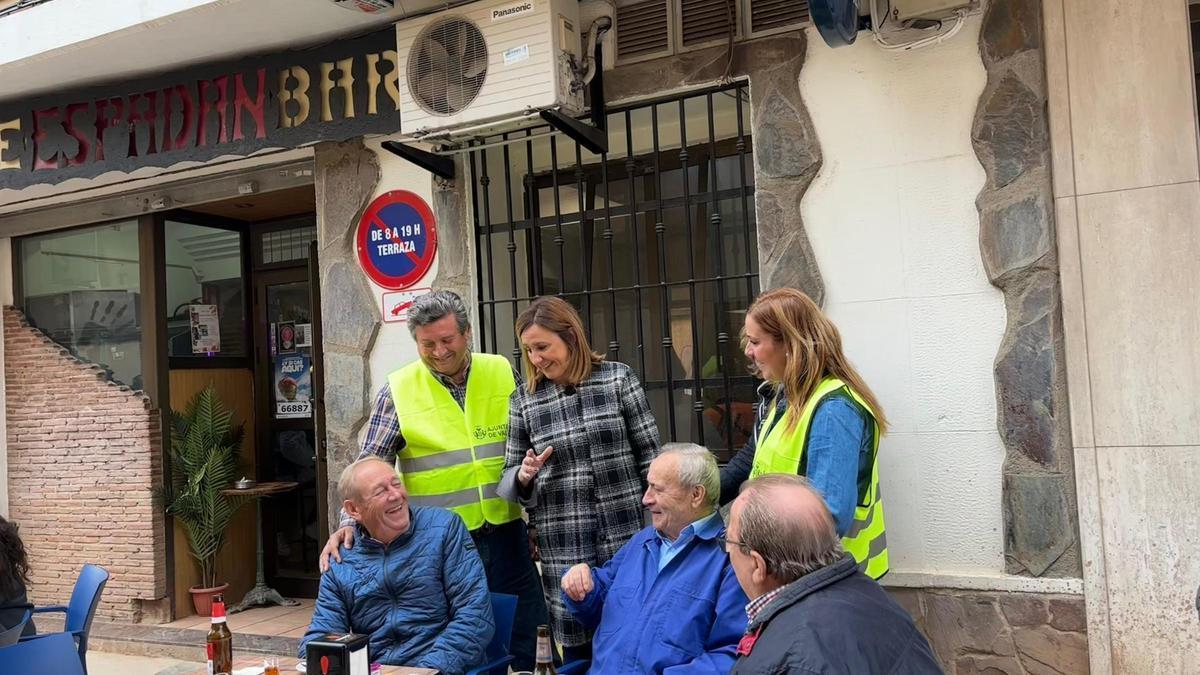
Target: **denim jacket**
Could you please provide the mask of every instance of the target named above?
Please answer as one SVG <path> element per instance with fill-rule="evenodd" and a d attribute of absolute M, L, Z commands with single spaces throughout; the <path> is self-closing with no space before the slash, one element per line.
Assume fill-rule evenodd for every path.
<path fill-rule="evenodd" d="M 820 403 L 814 412 L 807 440 L 808 445 L 801 471 L 825 499 L 835 520 L 838 534 L 844 537 L 852 524 L 856 505 L 870 478 L 873 421 L 848 395 L 833 394 Z M 754 429 L 745 446 L 721 471 L 721 503 L 725 504 L 735 499 L 741 486 L 749 477 L 759 436 L 773 400 L 777 410 L 772 426 L 779 423 L 787 406 L 786 394 L 765 381 L 759 388 Z"/>

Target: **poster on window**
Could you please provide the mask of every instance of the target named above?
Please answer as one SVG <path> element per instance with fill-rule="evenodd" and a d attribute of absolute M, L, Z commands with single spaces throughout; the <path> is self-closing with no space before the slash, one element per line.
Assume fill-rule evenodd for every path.
<path fill-rule="evenodd" d="M 299 323 L 295 324 L 296 344 L 297 348 L 312 347 L 312 324 L 308 323 Z"/>
<path fill-rule="evenodd" d="M 289 354 L 297 352 L 296 333 L 295 322 L 281 322 L 277 324 L 277 331 L 276 335 L 277 341 L 277 354 Z"/>
<path fill-rule="evenodd" d="M 276 361 L 274 381 L 275 399 L 275 415 L 276 419 L 310 418 L 312 414 L 312 399 L 311 366 L 309 356 L 300 355 L 280 356 Z"/>
<path fill-rule="evenodd" d="M 215 354 L 220 352 L 220 332 L 218 306 L 207 304 L 194 304 L 189 306 L 189 316 L 192 352 L 194 354 Z"/>

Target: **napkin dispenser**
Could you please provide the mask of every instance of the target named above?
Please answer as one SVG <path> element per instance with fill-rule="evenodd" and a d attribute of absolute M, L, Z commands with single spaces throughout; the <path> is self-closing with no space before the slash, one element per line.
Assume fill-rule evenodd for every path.
<path fill-rule="evenodd" d="M 368 636 L 357 634 L 328 634 L 320 638 L 314 639 L 307 643 L 306 656 L 307 667 L 306 672 L 311 675 L 369 675 Z"/>

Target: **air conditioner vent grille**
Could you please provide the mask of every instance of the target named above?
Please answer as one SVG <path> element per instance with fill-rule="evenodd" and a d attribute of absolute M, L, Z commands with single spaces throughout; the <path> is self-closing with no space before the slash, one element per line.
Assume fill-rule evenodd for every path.
<path fill-rule="evenodd" d="M 663 52 L 669 48 L 668 11 L 666 0 L 649 0 L 642 2 L 617 7 L 617 44 L 618 56 L 622 59 Z"/>
<path fill-rule="evenodd" d="M 457 17 L 448 17 L 430 24 L 414 41 L 407 63 L 407 80 L 414 101 L 430 114 L 445 116 L 453 115 L 465 109 L 478 96 L 487 75 L 488 59 L 488 47 L 480 30 L 473 22 Z"/>
<path fill-rule="evenodd" d="M 736 29 L 738 22 L 738 0 L 680 0 L 682 32 L 682 44 L 686 46 L 728 38 L 729 32 Z"/>
<path fill-rule="evenodd" d="M 810 21 L 809 4 L 806 0 L 751 0 L 751 32 L 755 33 L 791 25 L 796 25 Z"/>

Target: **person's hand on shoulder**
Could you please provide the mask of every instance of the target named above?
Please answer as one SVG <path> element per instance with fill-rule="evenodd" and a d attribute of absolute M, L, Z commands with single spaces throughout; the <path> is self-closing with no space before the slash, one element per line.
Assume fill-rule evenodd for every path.
<path fill-rule="evenodd" d="M 350 549 L 354 542 L 354 528 L 350 526 L 344 526 L 333 532 L 319 555 L 319 569 L 322 574 L 329 570 L 331 557 L 337 562 L 341 563 L 341 548 Z"/>

